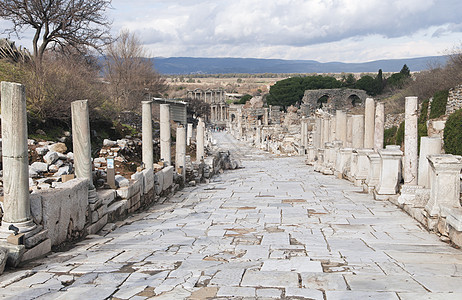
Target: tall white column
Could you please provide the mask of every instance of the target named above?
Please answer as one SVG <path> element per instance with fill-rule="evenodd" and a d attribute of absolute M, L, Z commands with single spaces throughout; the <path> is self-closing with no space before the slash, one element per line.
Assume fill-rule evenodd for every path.
<path fill-rule="evenodd" d="M 142 101 L 142 161 L 146 169 L 152 169 L 154 161 L 153 154 L 153 150 L 152 127 L 152 101 Z"/>
<path fill-rule="evenodd" d="M 418 132 L 417 127 L 418 117 L 417 104 L 418 102 L 417 97 L 405 97 L 405 128 L 404 147 L 403 170 L 403 174 L 404 184 L 409 185 L 417 185 L 418 156 L 417 149 L 417 144 Z"/>
<path fill-rule="evenodd" d="M 160 104 L 160 159 L 163 160 L 164 164 L 169 165 L 171 164 L 171 140 L 170 117 L 170 104 Z"/>
<path fill-rule="evenodd" d="M 346 147 L 352 147 L 352 134 L 353 136 L 352 127 L 352 115 L 347 115 L 347 130 L 346 143 Z"/>
<path fill-rule="evenodd" d="M 204 158 L 205 154 L 204 148 L 205 140 L 205 124 L 201 118 L 199 118 L 199 122 L 197 126 L 196 141 L 196 161 L 199 162 Z"/>
<path fill-rule="evenodd" d="M 24 86 L 17 83 L 1 82 L 2 143 L 3 175 L 4 198 L 3 203 L 4 213 L 2 221 L 2 232 L 8 232 L 9 225 L 14 224 L 23 233 L 29 232 L 35 228 L 35 225 L 31 219 L 29 191 L 28 154 L 27 131 L 26 99 Z"/>
<path fill-rule="evenodd" d="M 362 115 L 352 115 L 351 119 L 352 125 L 352 148 L 359 149 L 364 147 L 364 116 Z"/>
<path fill-rule="evenodd" d="M 89 178 L 89 188 L 90 190 L 94 189 L 92 177 L 91 145 L 91 141 L 89 119 L 89 113 L 88 100 L 80 100 L 71 102 L 72 122 L 72 132 L 73 140 L 74 160 L 75 174 L 77 178 Z"/>
<path fill-rule="evenodd" d="M 374 141 L 375 121 L 375 108 L 374 99 L 370 98 L 366 98 L 365 106 L 364 125 L 364 148 L 374 148 Z"/>
<path fill-rule="evenodd" d="M 374 150 L 377 151 L 380 149 L 383 149 L 384 145 L 384 131 L 385 117 L 384 104 L 379 102 L 376 106 L 375 117 L 375 123 L 374 144 Z"/>
<path fill-rule="evenodd" d="M 176 136 L 176 150 L 175 163 L 177 171 L 180 174 L 184 177 L 185 175 L 186 153 L 186 130 L 187 129 L 180 125 L 177 127 Z M 181 171 L 180 173 L 180 169 L 181 167 Z"/>

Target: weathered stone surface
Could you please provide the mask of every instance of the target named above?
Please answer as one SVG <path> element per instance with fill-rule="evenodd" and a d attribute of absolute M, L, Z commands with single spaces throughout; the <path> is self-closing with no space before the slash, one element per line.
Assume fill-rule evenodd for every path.
<path fill-rule="evenodd" d="M 35 162 L 30 165 L 30 170 L 34 171 L 38 173 L 44 173 L 48 171 L 48 167 L 47 163 L 39 162 Z"/>
<path fill-rule="evenodd" d="M 53 152 L 62 153 L 62 154 L 66 152 L 67 150 L 67 146 L 62 142 L 58 143 L 56 143 L 49 145 L 48 144 L 48 149 Z"/>
<path fill-rule="evenodd" d="M 174 168 L 172 165 L 161 170 L 163 179 L 162 190 L 164 191 L 171 187 L 173 184 L 173 176 Z"/>
<path fill-rule="evenodd" d="M 120 188 L 123 187 L 128 187 L 130 183 L 130 181 L 124 177 L 120 175 L 116 175 L 115 178 L 116 186 Z"/>
<path fill-rule="evenodd" d="M 44 157 L 43 155 L 43 160 L 49 165 L 53 164 L 55 162 L 59 159 L 59 157 L 58 153 L 53 151 L 49 151 Z"/>
<path fill-rule="evenodd" d="M 0 275 L 2 274 L 6 265 L 7 260 L 8 256 L 8 251 L 5 249 L 1 247 L 0 248 Z"/>
<path fill-rule="evenodd" d="M 52 245 L 57 245 L 67 240 L 68 232 L 79 231 L 83 230 L 85 223 L 85 215 L 88 203 L 88 181 L 84 179 L 75 179 L 62 184 L 57 188 L 38 192 L 42 199 L 43 219 L 44 229 L 48 230 Z"/>

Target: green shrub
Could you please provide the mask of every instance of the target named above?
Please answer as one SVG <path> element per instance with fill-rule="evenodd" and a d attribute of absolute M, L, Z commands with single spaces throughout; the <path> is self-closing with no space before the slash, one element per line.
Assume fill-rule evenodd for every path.
<path fill-rule="evenodd" d="M 458 155 L 462 155 L 462 109 L 459 109 L 449 116 L 446 122 L 444 133 L 444 149 L 446 153 L 451 154 Z"/>
<path fill-rule="evenodd" d="M 448 95 L 448 90 L 444 90 L 442 91 L 436 92 L 433 97 L 433 100 L 431 105 L 431 109 L 429 117 L 430 119 L 434 119 L 439 117 L 445 114 L 446 112 L 446 107 Z"/>
<path fill-rule="evenodd" d="M 396 133 L 396 145 L 402 145 L 404 141 L 405 126 L 405 122 L 403 121 L 400 125 Z"/>
<path fill-rule="evenodd" d="M 426 123 L 427 119 L 428 113 L 429 100 L 428 99 L 424 101 L 423 100 L 420 115 L 418 121 L 419 124 Z"/>
<path fill-rule="evenodd" d="M 384 146 L 388 145 L 392 145 L 396 144 L 396 137 L 397 127 L 395 126 L 392 127 L 384 130 Z"/>

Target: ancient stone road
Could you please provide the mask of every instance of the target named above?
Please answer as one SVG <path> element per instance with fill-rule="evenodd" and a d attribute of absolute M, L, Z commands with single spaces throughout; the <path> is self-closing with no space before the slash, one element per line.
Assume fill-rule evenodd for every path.
<path fill-rule="evenodd" d="M 69 251 L 53 254 L 24 269 L 6 273 L 0 277 L 0 298 L 23 299 L 147 299 L 174 299 L 235 298 L 359 299 L 462 299 L 462 251 L 440 241 L 436 235 L 429 233 L 410 217 L 390 203 L 377 201 L 348 182 L 313 172 L 311 167 L 306 166 L 301 157 L 276 157 L 245 146 L 223 133 L 216 133 L 216 137 L 224 147 L 230 147 L 241 160 L 245 168 L 226 172 L 207 184 L 185 189 L 167 201 L 131 218 L 128 222 L 105 236 L 91 236 Z"/>

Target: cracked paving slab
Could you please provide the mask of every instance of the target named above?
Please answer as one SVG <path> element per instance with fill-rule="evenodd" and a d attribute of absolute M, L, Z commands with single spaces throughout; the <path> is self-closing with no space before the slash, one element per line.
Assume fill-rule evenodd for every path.
<path fill-rule="evenodd" d="M 146 211 L 131 217 L 114 231 L 103 236 L 93 235 L 78 243 L 70 251 L 55 253 L 15 270 L 9 270 L 0 277 L 0 299 L 226 299 L 230 298 L 267 299 L 462 299 L 462 252 L 439 240 L 437 236 L 428 232 L 409 216 L 389 202 L 376 201 L 347 181 L 315 173 L 312 168 L 305 165 L 302 157 L 277 157 L 249 147 L 225 133 L 214 133 L 219 145 L 240 159 L 244 168 L 225 172 L 215 177 L 210 183 L 186 188 L 161 205 L 155 205 Z"/>

